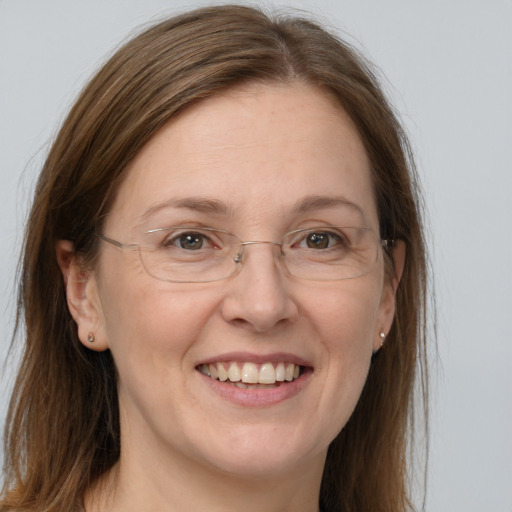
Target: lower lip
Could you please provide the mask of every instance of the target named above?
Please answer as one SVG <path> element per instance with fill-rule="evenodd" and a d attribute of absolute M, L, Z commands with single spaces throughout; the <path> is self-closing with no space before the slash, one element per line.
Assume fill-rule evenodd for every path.
<path fill-rule="evenodd" d="M 246 389 L 211 378 L 199 372 L 201 376 L 214 392 L 224 398 L 237 405 L 248 407 L 264 407 L 277 404 L 291 398 L 299 393 L 306 385 L 312 372 L 306 372 L 298 378 L 291 382 L 286 382 L 274 388 Z"/>

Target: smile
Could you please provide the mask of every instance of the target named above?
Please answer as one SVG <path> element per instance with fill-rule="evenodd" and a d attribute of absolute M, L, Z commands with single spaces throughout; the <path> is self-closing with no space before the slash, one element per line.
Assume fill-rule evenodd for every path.
<path fill-rule="evenodd" d="M 209 377 L 216 380 L 227 383 L 231 383 L 241 388 L 250 389 L 264 387 L 276 387 L 285 382 L 291 382 L 300 377 L 304 370 L 302 366 L 289 362 L 280 362 L 276 363 L 268 362 L 262 364 L 258 364 L 251 362 L 244 362 L 232 361 L 230 362 L 218 362 L 207 364 L 202 364 L 197 368 L 200 372 Z"/>

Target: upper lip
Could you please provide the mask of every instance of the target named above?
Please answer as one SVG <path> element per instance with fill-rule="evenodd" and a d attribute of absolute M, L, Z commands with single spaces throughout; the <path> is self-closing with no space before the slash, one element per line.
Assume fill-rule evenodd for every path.
<path fill-rule="evenodd" d="M 257 364 L 284 362 L 306 367 L 311 367 L 312 365 L 309 361 L 295 354 L 286 352 L 276 352 L 265 354 L 258 354 L 250 352 L 227 352 L 207 358 L 198 362 L 197 366 L 204 364 L 211 364 L 221 362 L 228 362 L 232 361 L 243 362 L 251 362 Z"/>

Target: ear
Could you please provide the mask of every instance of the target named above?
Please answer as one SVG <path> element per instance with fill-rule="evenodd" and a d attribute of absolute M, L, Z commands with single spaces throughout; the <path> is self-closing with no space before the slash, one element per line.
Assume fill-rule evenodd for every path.
<path fill-rule="evenodd" d="M 78 336 L 82 344 L 88 348 L 97 351 L 103 351 L 109 348 L 105 332 L 101 304 L 99 297 L 97 284 L 94 272 L 86 267 L 83 260 L 74 250 L 72 242 L 65 240 L 59 240 L 56 245 L 56 257 L 63 276 L 68 307 L 71 315 L 78 326 Z"/>
<path fill-rule="evenodd" d="M 395 311 L 395 295 L 404 270 L 406 253 L 406 245 L 404 241 L 398 240 L 392 249 L 393 269 L 394 272 L 390 279 L 385 281 L 379 307 L 378 320 L 376 324 L 377 331 L 374 336 L 373 351 L 379 350 L 391 328 L 393 322 Z M 384 333 L 384 338 L 380 335 Z"/>
<path fill-rule="evenodd" d="M 402 276 L 405 264 L 406 252 L 406 243 L 402 240 L 397 240 L 392 250 L 393 266 L 394 270 L 394 274 L 392 277 L 391 284 L 395 294 Z"/>

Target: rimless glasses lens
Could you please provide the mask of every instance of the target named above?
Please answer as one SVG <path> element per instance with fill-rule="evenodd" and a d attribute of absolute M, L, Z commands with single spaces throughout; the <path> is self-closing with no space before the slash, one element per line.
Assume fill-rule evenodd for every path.
<path fill-rule="evenodd" d="M 289 274 L 300 278 L 323 281 L 348 279 L 364 275 L 369 272 L 376 263 L 381 246 L 388 247 L 393 243 L 388 240 L 380 240 L 372 229 L 361 227 L 324 226 L 320 227 L 294 230 L 285 234 L 281 241 L 243 241 L 235 235 L 219 229 L 181 226 L 175 226 L 149 230 L 144 235 L 144 242 L 135 244 L 122 243 L 102 234 L 98 235 L 100 239 L 123 250 L 138 251 L 143 268 L 154 278 L 165 281 L 186 283 L 218 281 L 227 278 L 239 271 L 248 255 L 249 247 L 255 245 L 270 245 L 274 250 L 277 263 Z"/>

